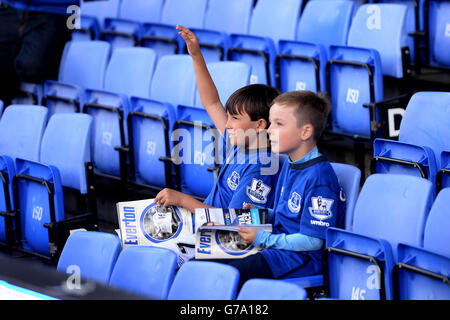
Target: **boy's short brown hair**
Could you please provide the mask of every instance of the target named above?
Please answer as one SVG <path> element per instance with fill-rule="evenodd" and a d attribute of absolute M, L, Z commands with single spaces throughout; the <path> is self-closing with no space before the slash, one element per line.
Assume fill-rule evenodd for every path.
<path fill-rule="evenodd" d="M 298 91 L 293 91 L 284 93 L 280 95 L 273 100 L 272 105 L 277 104 L 283 106 L 295 107 L 295 114 L 297 121 L 297 126 L 300 127 L 308 123 L 312 125 L 314 129 L 313 138 L 317 142 L 326 126 L 327 118 L 331 110 L 331 104 L 329 100 L 325 95 L 307 91 L 300 90 Z"/>
<path fill-rule="evenodd" d="M 269 125 L 269 113 L 271 104 L 273 100 L 279 93 L 277 89 L 263 84 L 252 84 L 243 87 L 235 91 L 228 99 L 225 106 L 226 110 L 232 115 L 247 113 L 252 121 L 256 121 L 263 118 Z"/>

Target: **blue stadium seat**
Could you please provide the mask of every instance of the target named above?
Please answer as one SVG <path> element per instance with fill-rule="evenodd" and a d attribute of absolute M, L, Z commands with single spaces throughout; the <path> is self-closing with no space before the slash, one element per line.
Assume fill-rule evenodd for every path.
<path fill-rule="evenodd" d="M 59 259 L 57 266 L 57 271 L 65 273 L 80 275 L 82 279 L 88 279 L 106 285 L 109 283 L 110 277 L 119 254 L 120 246 L 120 240 L 116 235 L 107 233 L 91 231 L 76 231 L 69 236 Z"/>
<path fill-rule="evenodd" d="M 63 189 L 58 168 L 51 165 L 46 165 L 36 162 L 19 159 L 16 159 L 16 186 L 17 190 L 15 194 L 20 215 L 16 217 L 16 222 L 20 227 L 20 232 L 18 237 L 21 243 L 21 248 L 41 255 L 50 257 L 56 254 L 56 246 L 58 239 L 56 239 L 56 234 L 51 228 L 47 228 L 46 225 L 59 222 L 65 219 L 64 210 Z"/>
<path fill-rule="evenodd" d="M 326 91 L 325 70 L 330 45 L 346 45 L 348 33 L 350 27 L 353 9 L 353 2 L 349 1 L 309 1 L 305 7 L 299 21 L 295 40 L 280 40 L 276 65 L 279 76 L 277 83 L 278 88 L 283 92 L 298 90 L 309 90 L 315 92 Z"/>
<path fill-rule="evenodd" d="M 41 146 L 41 140 L 47 124 L 48 110 L 44 107 L 31 105 L 11 105 L 5 109 L 0 122 L 0 155 L 7 155 L 13 159 L 18 158 L 35 161 L 39 161 L 39 154 Z"/>
<path fill-rule="evenodd" d="M 141 46 L 150 47 L 156 50 L 158 58 L 164 55 L 178 53 L 183 53 L 180 44 L 184 42 L 182 38 L 178 36 L 178 32 L 175 28 L 177 24 L 190 28 L 204 28 L 204 18 L 206 10 L 208 4 L 207 0 L 187 0 L 183 1 L 171 0 L 165 0 L 163 11 L 162 11 L 160 23 L 145 23 L 143 29 L 143 36 L 141 40 Z"/>
<path fill-rule="evenodd" d="M 300 286 L 292 283 L 286 282 L 282 280 L 266 279 L 250 279 L 244 283 L 237 296 L 237 300 L 306 300 L 307 296 L 306 290 Z"/>
<path fill-rule="evenodd" d="M 177 264 L 177 255 L 171 250 L 164 248 L 138 246 L 140 247 L 125 247 L 121 252 L 113 269 L 109 283 L 110 286 L 125 290 L 141 296 L 160 300 L 167 299 L 168 293 L 174 278 Z"/>
<path fill-rule="evenodd" d="M 353 21 L 348 37 L 348 45 L 356 47 L 375 49 L 379 52 L 382 62 L 383 74 L 391 77 L 400 78 L 404 77 L 403 70 L 403 60 L 401 48 L 407 46 L 406 41 L 407 37 L 406 26 L 407 6 L 400 4 L 367 4 L 360 7 Z"/>
<path fill-rule="evenodd" d="M 450 58 L 448 54 L 450 47 L 450 4 L 448 1 L 436 0 L 420 0 L 420 9 L 423 23 L 429 22 L 425 27 L 428 34 L 429 64 L 432 66 L 443 67 L 450 67 Z M 426 12 L 428 12 L 428 16 L 426 16 Z"/>
<path fill-rule="evenodd" d="M 222 61 L 220 62 L 212 62 L 207 64 L 208 70 L 218 91 L 219 97 L 223 106 L 225 106 L 226 102 L 233 92 L 240 88 L 250 84 L 251 66 L 242 62 L 232 61 Z M 198 90 L 196 90 L 195 103 L 196 107 L 203 108 Z"/>
<path fill-rule="evenodd" d="M 348 37 L 347 46 L 332 46 L 330 50 L 330 59 L 327 65 L 327 90 L 330 96 L 333 107 L 331 121 L 331 131 L 340 135 L 359 139 L 363 141 L 372 141 L 375 137 L 380 135 L 382 130 L 388 130 L 384 127 L 380 127 L 371 124 L 380 124 L 380 112 L 379 108 L 383 99 L 383 76 L 398 78 L 404 78 L 404 57 L 402 48 L 406 46 L 406 33 L 405 24 L 407 9 L 406 5 L 392 4 L 367 4 L 360 7 L 352 23 Z"/>
<path fill-rule="evenodd" d="M 234 300 L 236 297 L 239 278 L 239 271 L 235 268 L 229 265 L 219 263 L 204 261 L 188 261 L 182 265 L 176 275 L 168 296 L 168 300 Z"/>
<path fill-rule="evenodd" d="M 80 29 L 73 30 L 72 34 L 72 38 L 74 41 L 99 40 L 101 31 L 104 27 L 104 21 L 107 17 L 114 18 L 118 17 L 121 0 L 95 1 L 86 1 L 82 0 L 80 3 Z"/>
<path fill-rule="evenodd" d="M 156 62 L 156 53 L 151 48 L 116 48 L 113 52 L 111 59 L 106 70 L 103 90 L 86 89 L 86 102 L 83 107 L 83 112 L 92 115 L 94 120 L 93 155 L 96 173 L 125 179 L 127 173 L 126 162 L 126 154 L 116 148 L 128 144 L 128 136 L 126 120 L 130 109 L 130 97 L 136 96 L 145 98 L 149 96 L 153 72 Z"/>
<path fill-rule="evenodd" d="M 0 243 L 10 246 L 14 243 L 14 229 L 13 220 L 11 215 L 14 211 L 15 206 L 14 199 L 13 185 L 13 181 L 15 174 L 15 166 L 14 161 L 10 158 L 6 156 L 0 156 L 0 177 L 2 181 L 0 185 Z"/>
<path fill-rule="evenodd" d="M 275 61 L 277 53 L 279 40 L 294 40 L 295 38 L 297 25 L 303 1 L 301 0 L 290 0 L 284 1 L 282 5 L 274 1 L 268 0 L 259 0 L 254 8 L 250 23 L 248 34 L 231 34 L 231 46 L 228 52 L 228 60 L 241 61 L 252 65 L 252 70 L 251 83 L 260 83 L 275 86 L 276 84 Z"/>
<path fill-rule="evenodd" d="M 331 163 L 335 173 L 338 178 L 339 183 L 345 193 L 346 204 L 345 223 L 345 229 L 351 231 L 352 229 L 354 209 L 356 202 L 358 198 L 360 186 L 361 172 L 358 168 L 352 165 L 339 163 Z"/>
<path fill-rule="evenodd" d="M 411 97 L 402 119 L 400 126 L 399 141 L 380 139 L 374 140 L 374 158 L 372 166 L 372 172 L 383 173 L 396 173 L 421 176 L 435 183 L 437 171 L 442 167 L 440 161 L 440 156 L 443 151 L 450 150 L 450 144 L 447 139 L 443 138 L 450 136 L 450 93 L 446 92 L 418 92 Z"/>
<path fill-rule="evenodd" d="M 229 45 L 229 33 L 247 34 L 254 1 L 252 0 L 230 0 L 226 1 L 218 0 L 210 0 L 205 15 L 204 27 L 202 29 L 196 28 L 190 29 L 195 33 L 199 40 L 199 42 L 204 58 L 207 63 L 226 59 Z"/>
<path fill-rule="evenodd" d="M 164 0 L 154 0 L 150 1 L 146 0 L 128 0 L 126 1 L 122 1 L 119 10 L 119 14 L 117 18 L 105 18 L 105 25 L 101 35 L 102 39 L 111 43 L 113 48 L 124 47 L 137 46 L 140 42 L 142 36 L 144 23 L 159 23 L 161 18 L 162 8 L 163 10 Z"/>
<path fill-rule="evenodd" d="M 172 104 L 174 107 L 179 104 L 191 106 L 194 105 L 194 101 L 196 86 L 193 66 L 191 57 L 188 55 L 170 55 L 159 58 L 153 77 L 150 92 L 150 98 L 156 100 Z"/>
<path fill-rule="evenodd" d="M 128 115 L 129 158 L 130 160 L 130 174 L 128 182 L 141 184 L 157 190 L 167 187 L 174 187 L 173 172 L 175 171 L 170 160 L 173 143 L 170 139 L 170 135 L 176 118 L 174 107 L 170 104 L 148 99 L 133 97 L 131 99 L 131 111 Z"/>
<path fill-rule="evenodd" d="M 414 246 L 402 243 L 398 247 L 398 258 L 396 267 L 393 274 L 394 284 L 396 289 L 396 298 L 403 300 L 446 300 L 450 299 L 450 287 L 449 283 L 450 265 L 450 250 L 448 246 L 450 239 L 448 231 L 450 227 L 450 218 L 448 214 L 448 204 L 450 200 L 450 188 L 445 188 L 439 193 L 430 211 L 426 224 L 424 234 L 423 246 Z"/>
<path fill-rule="evenodd" d="M 105 72 L 110 56 L 110 44 L 103 41 L 85 41 L 75 42 L 71 41 L 66 44 L 61 61 L 58 78 L 58 81 L 47 80 L 44 84 L 44 91 L 43 104 L 49 108 L 51 114 L 59 112 L 79 112 L 85 100 L 83 93 L 84 88 L 96 89 L 103 90 L 104 82 Z"/>
<path fill-rule="evenodd" d="M 368 177 L 360 193 L 355 207 L 352 232 L 336 228 L 328 228 L 326 235 L 326 258 L 324 262 L 324 282 L 330 297 L 340 299 L 393 299 L 393 293 L 391 273 L 397 256 L 397 245 L 401 242 L 419 246 L 423 245 L 423 234 L 427 215 L 432 203 L 432 183 L 424 179 L 405 175 L 383 174 L 375 174 Z"/>
<path fill-rule="evenodd" d="M 440 170 L 438 172 L 436 176 L 436 193 L 438 193 L 442 188 L 446 188 L 450 187 L 450 151 L 443 151 L 441 154 L 440 166 Z"/>
<path fill-rule="evenodd" d="M 206 111 L 196 107 L 178 105 L 177 110 L 177 120 L 175 124 L 173 136 L 175 141 L 180 141 L 172 151 L 172 156 L 177 167 L 177 178 L 179 179 L 177 183 L 180 187 L 182 192 L 203 198 L 206 198 L 213 186 L 218 174 L 217 170 L 218 165 L 223 163 L 223 155 L 225 151 L 223 140 Z"/>

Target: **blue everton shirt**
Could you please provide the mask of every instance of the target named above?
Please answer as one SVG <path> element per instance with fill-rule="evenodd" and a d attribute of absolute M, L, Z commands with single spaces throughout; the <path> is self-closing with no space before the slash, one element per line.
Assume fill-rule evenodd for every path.
<path fill-rule="evenodd" d="M 345 213 L 345 196 L 339 185 L 335 172 L 325 156 L 318 153 L 317 149 L 313 149 L 308 158 L 293 162 L 286 160 L 281 171 L 275 194 L 275 201 L 273 209 L 273 234 L 289 234 L 298 233 L 325 240 L 325 232 L 328 227 L 342 227 Z M 260 252 L 268 263 L 275 278 L 296 277 L 318 273 L 322 268 L 321 258 L 323 249 L 315 251 L 297 251 L 274 249 L 267 249 Z M 310 156 L 316 151 L 316 157 Z"/>
<path fill-rule="evenodd" d="M 274 192 L 280 170 L 279 165 L 279 159 L 277 154 L 272 154 L 269 149 L 246 149 L 242 147 L 229 147 L 227 153 L 226 161 L 221 170 L 217 180 L 207 198 L 205 199 L 204 204 L 219 208 L 242 208 L 245 203 L 253 203 L 255 206 L 268 208 L 272 207 L 274 199 Z M 227 133 L 225 132 L 226 141 L 229 142 L 227 138 Z M 231 146 L 228 142 L 227 146 Z"/>

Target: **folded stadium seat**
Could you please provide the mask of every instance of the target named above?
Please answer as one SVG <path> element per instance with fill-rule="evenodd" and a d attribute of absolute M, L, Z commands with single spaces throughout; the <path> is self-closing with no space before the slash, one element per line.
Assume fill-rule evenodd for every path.
<path fill-rule="evenodd" d="M 15 166 L 14 161 L 10 158 L 6 156 L 0 156 L 0 177 L 2 181 L 0 185 L 0 244 L 10 247 L 14 244 L 14 226 L 12 218 L 13 218 L 14 208 L 15 203 L 14 202 L 13 181 L 15 174 Z"/>
<path fill-rule="evenodd" d="M 407 6 L 395 4 L 382 4 L 376 5 L 361 5 L 354 19 L 349 32 L 348 41 L 348 46 L 330 46 L 330 59 L 327 64 L 327 91 L 330 95 L 333 106 L 331 117 L 331 127 L 328 132 L 366 142 L 370 142 L 386 130 L 385 126 L 381 126 L 381 118 L 384 114 L 385 109 L 379 110 L 384 104 L 379 103 L 383 98 L 383 76 L 389 76 L 399 78 L 403 78 L 403 64 L 401 48 L 405 46 L 406 35 L 405 30 L 405 21 Z"/>
<path fill-rule="evenodd" d="M 236 297 L 239 278 L 239 271 L 235 268 L 229 265 L 214 262 L 198 261 L 189 261 L 183 264 L 178 271 L 169 292 L 168 299 L 171 300 L 234 300 Z"/>
<path fill-rule="evenodd" d="M 440 162 L 441 153 L 450 149 L 450 143 L 447 138 L 450 136 L 450 92 L 418 92 L 413 95 L 410 100 L 404 113 L 400 126 L 400 132 L 398 141 L 384 139 L 375 139 L 373 144 L 374 152 L 374 157 L 372 160 L 372 172 L 383 173 L 395 173 L 419 176 L 428 179 L 435 185 L 437 172 L 440 168 L 444 168 Z"/>
<path fill-rule="evenodd" d="M 198 38 L 202 53 L 207 63 L 226 59 L 229 45 L 229 33 L 248 34 L 249 23 L 253 8 L 254 0 L 230 0 L 226 1 L 218 0 L 209 0 L 208 8 L 205 14 L 204 28 L 191 28 Z M 182 45 L 186 53 L 187 47 L 182 42 Z"/>
<path fill-rule="evenodd" d="M 375 174 L 368 177 L 360 193 L 354 210 L 353 231 L 349 231 L 336 228 L 328 228 L 326 235 L 326 249 L 324 259 L 324 280 L 326 291 L 331 298 L 342 299 L 389 300 L 393 298 L 391 273 L 397 257 L 397 244 L 401 242 L 417 246 L 422 246 L 426 218 L 432 204 L 432 183 L 422 178 L 403 175 L 387 174 Z"/>
<path fill-rule="evenodd" d="M 208 2 L 205 0 L 186 0 L 182 1 L 174 0 L 165 0 L 163 11 L 162 11 L 160 23 L 145 23 L 143 27 L 143 36 L 141 40 L 141 46 L 148 47 L 155 49 L 158 55 L 158 58 L 164 55 L 182 53 L 183 51 L 181 44 L 184 46 L 184 40 L 178 35 L 178 31 L 175 29 L 177 24 L 190 28 L 203 28 L 204 24 L 204 18 Z"/>
<path fill-rule="evenodd" d="M 352 165 L 339 163 L 331 163 L 334 171 L 342 188 L 344 193 L 339 196 L 346 198 L 345 225 L 344 224 L 345 230 L 352 231 L 354 208 L 359 195 L 361 175 L 360 169 Z M 319 274 L 315 275 L 295 278 L 282 279 L 285 281 L 290 282 L 302 287 L 307 288 L 311 296 L 314 296 L 320 289 L 323 285 L 323 274 Z"/>
<path fill-rule="evenodd" d="M 268 279 L 250 279 L 245 282 L 240 290 L 236 300 L 306 300 L 307 296 L 306 290 L 300 286 L 280 280 Z"/>
<path fill-rule="evenodd" d="M 113 269 L 119 255 L 120 247 L 120 240 L 117 235 L 102 232 L 90 231 L 76 231 L 71 234 L 67 240 L 57 265 L 57 271 L 74 275 L 81 276 L 81 279 L 95 281 L 104 285 L 108 285 Z"/>
<path fill-rule="evenodd" d="M 402 243 L 398 247 L 398 257 L 396 267 L 394 268 L 393 277 L 395 298 L 403 300 L 450 300 L 450 283 L 449 279 L 450 269 L 450 250 L 448 245 L 450 242 L 450 237 L 448 231 L 450 227 L 450 218 L 448 214 L 448 204 L 450 200 L 450 188 L 444 188 L 438 195 L 430 211 L 426 224 L 424 234 L 423 246 L 414 246 Z"/>
<path fill-rule="evenodd" d="M 119 288 L 150 299 L 155 299 L 162 300 L 167 299 L 168 294 L 174 278 L 177 265 L 177 255 L 171 250 L 165 248 L 137 246 L 135 247 L 126 247 L 122 249 L 112 272 L 109 284 L 112 287 Z"/>
<path fill-rule="evenodd" d="M 128 143 L 127 117 L 130 110 L 130 97 L 134 96 L 148 98 L 150 93 L 151 82 L 156 62 L 156 54 L 154 50 L 147 48 L 132 48 L 116 48 L 113 52 L 105 73 L 104 87 L 100 90 L 90 88 L 85 90 L 86 102 L 83 106 L 83 112 L 90 114 L 94 118 L 92 146 L 95 174 L 113 178 L 121 178 L 124 183 L 128 172 L 127 162 L 127 156 L 123 149 Z"/>
<path fill-rule="evenodd" d="M 327 0 L 329 1 L 309 1 L 306 5 L 299 20 L 296 35 L 296 40 L 280 40 L 278 54 L 276 63 L 277 71 L 277 87 L 283 92 L 298 90 L 309 90 L 315 92 L 326 91 L 325 71 L 325 67 L 328 60 L 329 45 L 347 45 L 347 37 L 351 22 L 353 10 L 353 2 L 344 0 L 340 1 Z"/>
<path fill-rule="evenodd" d="M 161 18 L 162 8 L 163 10 L 164 0 L 125 0 L 127 1 L 122 1 L 119 10 L 119 14 L 117 18 L 106 18 L 104 29 L 102 30 L 101 39 L 110 42 L 113 48 L 135 46 L 139 45 L 142 36 L 144 23 L 159 23 Z"/>
<path fill-rule="evenodd" d="M 252 70 L 251 83 L 261 83 L 276 87 L 275 61 L 277 54 L 279 40 L 294 40 L 298 21 L 300 14 L 303 0 L 285 0 L 281 6 L 279 2 L 268 0 L 258 0 L 254 8 L 249 27 L 249 34 L 230 34 L 231 44 L 228 53 L 228 60 L 241 61 L 252 65 Z"/>
<path fill-rule="evenodd" d="M 15 207 L 18 213 L 15 217 L 15 224 L 22 226 L 16 229 L 21 246 L 25 251 L 55 260 L 59 255 L 70 230 L 78 228 L 97 229 L 97 223 L 95 198 L 92 193 L 93 188 L 88 177 L 93 169 L 90 160 L 91 116 L 82 114 L 68 113 L 51 116 L 42 138 L 40 153 L 40 162 L 18 159 L 16 160 L 15 191 Z M 85 199 L 88 212 L 65 218 L 63 195 L 63 187 L 70 188 L 78 191 Z"/>
<path fill-rule="evenodd" d="M 44 95 L 42 103 L 49 108 L 51 114 L 62 112 L 77 112 L 81 111 L 81 107 L 84 103 L 85 99 L 83 90 L 86 88 L 103 90 L 104 82 L 105 72 L 110 56 L 110 44 L 103 41 L 85 41 L 75 42 L 71 41 L 66 44 L 61 61 L 58 78 L 58 81 L 48 80 L 44 82 Z"/>
<path fill-rule="evenodd" d="M 438 172 L 436 176 L 436 194 L 437 192 L 438 194 L 441 189 L 450 187 L 450 151 L 444 151 L 441 153 L 440 168 L 441 168 Z"/>
<path fill-rule="evenodd" d="M 94 1 L 90 1 L 80 0 L 80 28 L 72 30 L 72 41 L 99 40 L 101 32 L 104 28 L 104 22 L 105 18 L 114 18 L 118 17 L 120 4 L 123 0 Z M 127 0 L 123 2 L 129 1 Z"/>
<path fill-rule="evenodd" d="M 35 83 L 21 82 L 18 95 L 12 99 L 11 104 L 21 104 L 36 105 L 40 105 L 43 94 L 43 85 L 39 83 Z"/>
<path fill-rule="evenodd" d="M 45 107 L 32 105 L 9 105 L 4 111 L 0 121 L 0 155 L 6 155 L 14 160 L 18 158 L 36 161 L 39 161 L 39 156 L 41 145 L 41 140 L 47 124 L 48 111 Z"/>
<path fill-rule="evenodd" d="M 177 109 L 177 121 L 175 124 L 174 131 L 179 132 L 183 140 L 179 145 L 182 146 L 182 155 L 180 154 L 178 169 L 181 188 L 183 192 L 203 198 L 207 197 L 218 175 L 219 164 L 223 164 L 225 157 L 225 149 L 224 140 L 220 135 L 206 110 L 203 108 L 198 90 L 196 90 L 195 106 L 179 105 Z M 240 62 L 232 61 L 210 62 L 207 67 L 217 89 L 221 103 L 225 106 L 227 100 L 234 91 L 249 84 L 251 71 L 251 67 L 247 64 Z M 189 139 L 190 143 L 184 140 Z M 181 137 L 177 136 L 177 140 Z"/>

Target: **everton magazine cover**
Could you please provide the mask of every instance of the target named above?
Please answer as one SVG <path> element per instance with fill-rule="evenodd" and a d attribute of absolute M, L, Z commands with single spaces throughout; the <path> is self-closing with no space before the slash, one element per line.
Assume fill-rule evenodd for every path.
<path fill-rule="evenodd" d="M 185 208 L 171 206 L 167 207 L 161 206 L 154 202 L 154 199 L 141 200 L 117 203 L 117 208 L 121 242 L 123 247 L 128 246 L 155 246 L 167 248 L 172 250 L 178 255 L 178 266 L 180 266 L 186 261 L 192 258 L 194 254 L 195 236 L 194 232 L 191 212 Z"/>
<path fill-rule="evenodd" d="M 245 257 L 256 253 L 260 249 L 244 242 L 237 232 L 238 227 L 257 227 L 271 232 L 272 226 L 267 223 L 268 218 L 267 209 L 202 209 L 195 210 L 195 225 L 199 226 L 196 233 L 195 254 L 195 259 L 236 259 Z M 205 225 L 212 222 L 215 225 Z"/>

